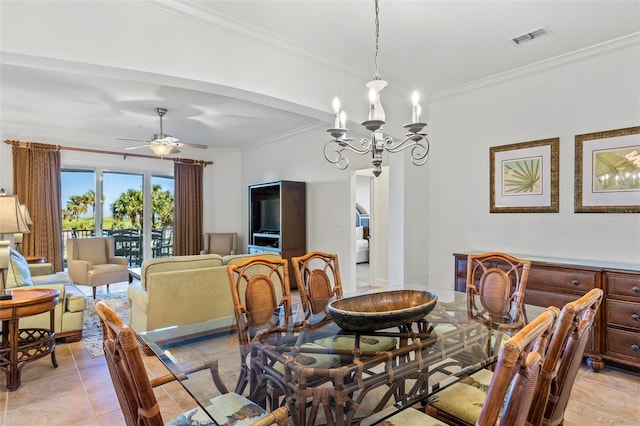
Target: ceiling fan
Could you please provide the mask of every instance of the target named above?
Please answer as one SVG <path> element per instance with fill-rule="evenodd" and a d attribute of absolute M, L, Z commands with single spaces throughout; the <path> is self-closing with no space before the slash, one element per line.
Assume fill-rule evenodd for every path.
<path fill-rule="evenodd" d="M 170 154 L 175 154 L 181 152 L 178 148 L 181 147 L 202 149 L 206 149 L 207 145 L 194 144 L 179 142 L 179 139 L 171 136 L 163 132 L 163 117 L 168 111 L 166 108 L 156 107 L 155 110 L 160 119 L 160 132 L 153 135 L 152 140 L 147 140 L 123 138 L 117 138 L 119 140 L 147 142 L 143 145 L 141 145 L 125 148 L 125 150 L 131 150 L 148 147 L 152 149 L 155 154 L 163 157 Z"/>

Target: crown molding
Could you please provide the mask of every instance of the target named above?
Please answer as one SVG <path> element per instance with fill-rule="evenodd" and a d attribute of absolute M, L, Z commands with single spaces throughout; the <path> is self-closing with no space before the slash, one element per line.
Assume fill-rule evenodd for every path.
<path fill-rule="evenodd" d="M 479 89 L 485 87 L 539 72 L 544 70 L 580 60 L 590 57 L 630 46 L 636 44 L 640 45 L 640 32 L 636 32 L 631 34 L 574 51 L 518 68 L 497 74 L 457 86 L 439 91 L 433 94 L 431 98 L 431 102 L 443 99 Z"/>

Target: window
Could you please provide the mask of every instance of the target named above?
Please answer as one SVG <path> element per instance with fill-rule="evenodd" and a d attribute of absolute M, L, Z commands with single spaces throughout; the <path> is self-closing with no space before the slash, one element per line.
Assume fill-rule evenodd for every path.
<path fill-rule="evenodd" d="M 62 197 L 63 215 L 62 220 L 63 240 L 66 244 L 66 238 L 84 238 L 97 235 L 113 236 L 116 255 L 128 258 L 130 267 L 140 266 L 145 257 L 171 256 L 173 252 L 173 202 L 174 181 L 172 176 L 158 176 L 147 174 L 94 170 L 62 169 Z M 149 228 L 150 232 L 144 232 L 145 226 Z"/>

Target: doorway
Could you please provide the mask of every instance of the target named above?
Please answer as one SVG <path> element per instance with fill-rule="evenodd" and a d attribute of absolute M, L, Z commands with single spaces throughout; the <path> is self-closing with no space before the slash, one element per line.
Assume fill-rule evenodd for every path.
<path fill-rule="evenodd" d="M 386 289 L 388 280 L 388 167 L 383 167 L 383 174 L 376 179 L 373 175 L 373 169 L 368 169 L 355 171 L 352 190 L 354 195 L 355 202 L 353 209 L 355 239 L 354 256 L 355 262 L 357 290 L 380 289 Z"/>

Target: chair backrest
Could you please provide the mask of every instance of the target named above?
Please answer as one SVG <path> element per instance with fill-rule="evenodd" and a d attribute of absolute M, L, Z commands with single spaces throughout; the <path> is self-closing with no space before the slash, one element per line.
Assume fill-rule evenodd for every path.
<path fill-rule="evenodd" d="M 116 313 L 103 302 L 98 300 L 95 307 L 103 328 L 103 343 L 106 361 L 119 402 L 127 425 L 132 426 L 144 425 L 153 426 L 159 426 L 164 424 L 155 396 L 144 366 L 138 346 L 138 342 L 134 331 L 122 322 Z"/>
<path fill-rule="evenodd" d="M 237 254 L 237 233 L 205 233 L 204 238 L 204 254 L 218 254 L 221 256 Z"/>
<path fill-rule="evenodd" d="M 239 263 L 228 265 L 227 268 L 234 307 L 234 314 L 239 327 L 243 324 L 252 329 L 260 327 L 270 323 L 273 318 L 273 314 L 277 307 L 290 307 L 290 286 L 288 274 L 288 264 L 287 259 L 256 256 Z M 239 330 L 239 337 L 244 339 L 240 342 L 248 344 L 250 336 L 240 335 L 246 330 Z"/>
<path fill-rule="evenodd" d="M 495 323 L 504 320 L 508 322 L 514 322 L 523 316 L 523 308 L 526 283 L 531 263 L 530 261 L 519 259 L 508 254 L 497 252 L 490 252 L 481 254 L 468 256 L 467 271 L 467 290 L 469 307 L 472 315 L 487 313 Z M 479 300 L 481 307 L 477 306 L 476 296 Z"/>
<path fill-rule="evenodd" d="M 290 286 L 288 274 L 288 263 L 286 259 L 278 258 L 270 258 L 257 256 L 238 263 L 228 265 L 227 269 L 233 302 L 239 342 L 241 368 L 235 391 L 241 395 L 248 383 L 249 367 L 246 360 L 250 350 L 250 342 L 260 329 L 276 326 L 279 319 L 279 313 L 288 314 L 291 305 L 290 300 Z"/>
<path fill-rule="evenodd" d="M 543 358 L 548 346 L 554 324 L 559 312 L 559 308 L 551 307 L 528 324 L 502 345 L 496 366 L 476 425 L 495 425 L 499 415 L 501 424 L 516 426 L 524 425 L 527 419 L 527 415 L 533 399 L 535 386 L 539 376 Z"/>
<path fill-rule="evenodd" d="M 330 254 L 317 251 L 313 251 L 299 257 L 292 257 L 293 268 L 297 285 L 302 303 L 305 311 L 309 311 L 313 314 L 324 312 L 330 299 L 334 297 L 340 299 L 343 295 L 337 254 Z"/>
<path fill-rule="evenodd" d="M 67 260 L 83 260 L 88 261 L 95 265 L 103 264 L 107 264 L 110 258 L 114 258 L 114 239 L 111 237 L 92 237 L 88 238 L 67 239 Z"/>
<path fill-rule="evenodd" d="M 562 424 L 565 410 L 587 343 L 595 321 L 596 315 L 603 297 L 603 291 L 599 289 L 592 289 L 588 293 L 576 300 L 565 305 L 557 321 L 553 335 L 543 364 L 540 378 L 535 391 L 536 399 L 529 412 L 529 423 L 536 425 L 557 425 Z"/>

